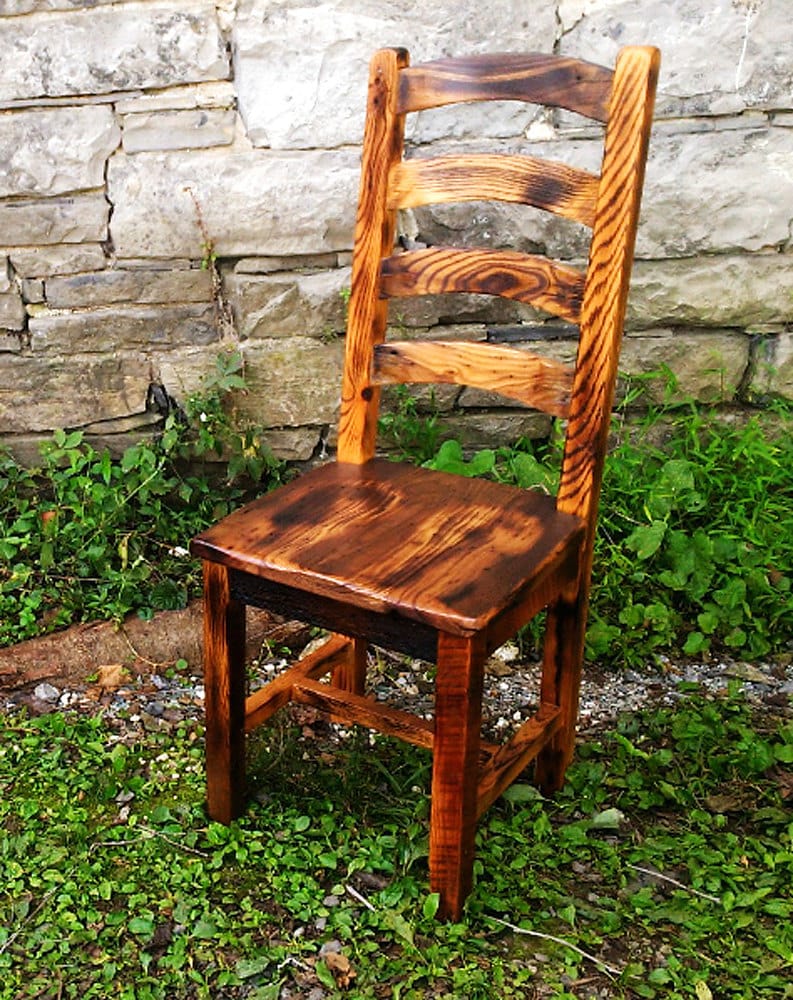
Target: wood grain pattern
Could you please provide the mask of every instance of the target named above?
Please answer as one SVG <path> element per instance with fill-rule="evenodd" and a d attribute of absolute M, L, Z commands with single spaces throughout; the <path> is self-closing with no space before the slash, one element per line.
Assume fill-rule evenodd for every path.
<path fill-rule="evenodd" d="M 532 305 L 572 323 L 578 323 L 584 287 L 584 277 L 578 270 L 540 257 L 507 250 L 484 249 L 430 248 L 394 254 L 382 261 L 381 295 L 392 297 L 462 292 L 495 295 Z"/>
<path fill-rule="evenodd" d="M 586 171 L 558 162 L 543 160 L 528 156 L 497 154 L 469 154 L 407 160 L 392 167 L 389 182 L 388 208 L 401 209 L 437 203 L 496 200 L 531 205 L 592 227 L 599 177 Z"/>
<path fill-rule="evenodd" d="M 455 922 L 460 919 L 464 901 L 471 889 L 477 808 L 480 730 L 485 651 L 482 636 L 463 638 L 441 634 L 438 641 L 430 828 L 429 860 L 431 890 L 440 893 L 439 914 Z"/>
<path fill-rule="evenodd" d="M 346 637 L 337 635 L 332 637 L 317 650 L 298 661 L 263 687 L 248 697 L 245 702 L 245 730 L 250 731 L 269 719 L 276 711 L 288 703 L 291 698 L 294 685 L 307 679 L 315 680 L 324 676 L 336 668 L 339 664 L 346 663 L 352 647 L 352 641 Z"/>
<path fill-rule="evenodd" d="M 243 508 L 192 541 L 192 552 L 205 560 L 208 800 L 212 817 L 227 822 L 242 810 L 245 730 L 267 718 L 287 700 L 298 700 L 429 748 L 433 751 L 429 884 L 440 894 L 440 915 L 457 920 L 471 885 L 476 818 L 534 757 L 536 779 L 547 793 L 560 787 L 573 750 L 596 517 L 658 66 L 657 50 L 631 47 L 621 52 L 614 73 L 589 63 L 546 55 L 475 56 L 412 67 L 402 50 L 381 50 L 371 61 L 339 433 L 339 462 L 318 468 Z M 495 391 L 568 419 L 559 498 L 373 459 L 380 385 L 400 380 L 453 382 Z M 402 164 L 405 113 L 461 100 L 533 100 L 608 121 L 600 178 L 554 163 L 542 168 L 531 158 L 453 155 Z M 470 291 L 526 302 L 581 326 L 576 371 L 500 345 L 429 342 L 383 344 L 389 297 Z M 397 209 L 478 198 L 522 201 L 593 226 L 587 274 L 556 262 L 508 250 L 437 248 L 393 254 Z M 483 744 L 480 737 L 484 658 L 543 608 L 548 608 L 539 711 L 502 749 Z M 244 703 L 244 603 L 295 615 L 338 634 Z M 363 696 L 367 640 L 437 661 L 435 727 Z M 334 683 L 317 683 L 329 671 Z"/>
<path fill-rule="evenodd" d="M 572 385 L 572 370 L 562 363 L 517 349 L 481 343 L 427 341 L 390 342 L 374 347 L 372 381 L 375 385 L 406 383 L 448 383 L 465 385 L 496 392 L 560 418 L 567 416 Z"/>
<path fill-rule="evenodd" d="M 211 819 L 227 824 L 240 815 L 244 808 L 245 776 L 244 702 L 245 698 L 245 607 L 231 598 L 226 566 L 205 561 L 203 568 L 205 604 L 204 627 L 204 672 L 206 737 L 207 807 Z"/>
<path fill-rule="evenodd" d="M 340 690 L 329 685 L 307 680 L 296 684 L 294 690 L 294 700 L 321 710 L 346 723 L 362 725 L 426 749 L 432 749 L 434 728 L 432 723 L 406 711 L 396 709 L 363 696 Z"/>
<path fill-rule="evenodd" d="M 607 122 L 612 73 L 606 68 L 579 60 L 536 53 L 523 54 L 500 53 L 439 60 L 418 65 L 400 74 L 399 113 L 418 111 L 451 103 L 480 100 L 517 100 L 565 108 L 602 122 Z"/>
<path fill-rule="evenodd" d="M 377 52 L 371 61 L 363 149 L 358 211 L 356 224 L 339 424 L 337 452 L 340 461 L 362 463 L 374 455 L 379 401 L 378 390 L 368 385 L 372 344 L 384 340 L 387 319 L 387 304 L 378 295 L 380 262 L 393 248 L 397 213 L 386 206 L 388 176 L 392 166 L 402 158 L 404 119 L 396 110 L 399 71 L 407 65 L 408 57 L 406 51 L 385 49 Z"/>
<path fill-rule="evenodd" d="M 387 615 L 416 620 L 458 635 L 479 631 L 506 606 L 519 602 L 549 572 L 562 572 L 569 551 L 577 546 L 580 535 L 580 519 L 556 512 L 553 498 L 497 483 L 464 478 L 375 459 L 362 466 L 336 462 L 315 469 L 232 514 L 193 541 L 194 554 L 261 577 Z"/>

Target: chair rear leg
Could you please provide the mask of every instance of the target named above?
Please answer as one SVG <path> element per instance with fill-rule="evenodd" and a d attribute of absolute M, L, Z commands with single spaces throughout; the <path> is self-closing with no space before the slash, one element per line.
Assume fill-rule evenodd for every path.
<path fill-rule="evenodd" d="M 535 762 L 535 780 L 544 794 L 551 794 L 559 790 L 564 783 L 566 771 L 573 757 L 576 735 L 583 657 L 586 617 L 585 598 L 581 595 L 571 602 L 561 599 L 548 610 L 544 644 L 541 689 L 541 700 L 561 707 L 561 724 L 550 743 L 542 749 Z"/>
<path fill-rule="evenodd" d="M 362 639 L 356 638 L 351 641 L 350 649 L 345 663 L 335 668 L 332 675 L 332 681 L 335 686 L 355 694 L 361 695 L 365 693 L 367 657 L 368 643 Z"/>
<path fill-rule="evenodd" d="M 207 804 L 210 817 L 226 825 L 243 812 L 245 791 L 245 606 L 230 597 L 227 567 L 204 561 L 204 670 L 206 733 Z"/>
<path fill-rule="evenodd" d="M 484 660 L 484 643 L 480 637 L 466 638 L 440 633 L 438 643 L 430 832 L 429 864 L 431 890 L 440 893 L 439 916 L 458 922 L 461 916 L 463 905 L 472 885 L 478 790 L 478 775 Z"/>

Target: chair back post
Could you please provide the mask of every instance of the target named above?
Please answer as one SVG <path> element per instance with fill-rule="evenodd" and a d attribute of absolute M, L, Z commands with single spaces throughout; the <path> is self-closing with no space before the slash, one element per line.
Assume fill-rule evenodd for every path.
<path fill-rule="evenodd" d="M 383 49 L 376 53 L 370 63 L 366 119 L 363 144 L 359 201 L 355 233 L 337 452 L 338 461 L 362 464 L 374 457 L 380 390 L 371 383 L 372 348 L 384 340 L 387 321 L 387 299 L 380 299 L 379 290 L 381 260 L 392 252 L 396 226 L 396 210 L 387 208 L 387 189 L 390 170 L 402 157 L 405 115 L 398 113 L 399 72 L 408 65 L 408 52 L 403 49 Z"/>
<path fill-rule="evenodd" d="M 583 586 L 588 589 L 595 529 L 629 285 L 660 57 L 659 50 L 651 46 L 623 48 L 616 61 L 586 280 L 581 313 L 579 342 L 557 501 L 557 509 L 583 517 L 587 525 L 586 553 L 581 565 Z"/>

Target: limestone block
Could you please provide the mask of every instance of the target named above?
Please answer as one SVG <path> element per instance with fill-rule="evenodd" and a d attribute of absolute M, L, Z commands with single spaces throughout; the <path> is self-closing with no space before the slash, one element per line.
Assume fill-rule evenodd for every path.
<path fill-rule="evenodd" d="M 212 288 L 211 276 L 207 270 L 150 270 L 138 269 L 130 270 L 115 269 L 49 278 L 46 283 L 46 301 L 52 309 L 82 308 L 120 303 L 166 303 L 211 302 Z"/>
<path fill-rule="evenodd" d="M 268 430 L 265 436 L 265 444 L 275 456 L 285 461 L 297 461 L 304 462 L 310 460 L 321 444 L 322 428 L 312 427 L 284 428 Z"/>
<path fill-rule="evenodd" d="M 80 0 L 0 0 L 0 14 L 10 16 L 40 11 L 73 10 Z M 85 6 L 98 6 L 117 2 L 117 0 L 85 0 Z"/>
<path fill-rule="evenodd" d="M 213 304 L 169 306 L 122 306 L 64 311 L 37 310 L 28 322 L 32 351 L 37 354 L 56 354 L 78 352 L 110 353 L 132 349 L 159 351 L 181 345 L 204 345 L 214 343 L 220 338 Z"/>
<path fill-rule="evenodd" d="M 443 0 L 427 5 L 398 0 L 385 4 L 376 0 L 332 0 L 293 2 L 286 0 L 239 0 L 234 30 L 235 70 L 241 112 L 253 145 L 277 148 L 308 148 L 359 143 L 362 135 L 369 59 L 376 49 L 386 46 L 408 46 L 414 63 L 450 54 L 492 50 L 496 39 L 506 48 L 515 47 L 514 38 L 519 34 L 520 48 L 552 51 L 557 32 L 554 4 L 535 4 L 528 10 L 510 3 L 479 4 L 478 0 Z M 442 116 L 447 134 L 457 134 L 459 130 L 455 114 Z M 508 127 L 517 128 L 526 118 L 522 108 Z M 498 119 L 484 115 L 478 124 L 488 126 Z"/>
<path fill-rule="evenodd" d="M 8 247 L 28 247 L 65 243 L 98 243 L 106 240 L 110 206 L 101 191 L 43 199 L 24 199 L 0 202 L 0 245 Z M 9 251 L 13 260 L 15 252 Z"/>
<path fill-rule="evenodd" d="M 647 4 L 646 0 L 561 0 L 558 6 L 562 30 L 560 49 L 563 55 L 575 55 L 612 66 L 619 47 L 629 44 L 655 44 L 662 50 L 658 108 L 660 115 L 729 114 L 748 108 L 784 108 L 793 90 L 793 62 L 790 58 L 790 6 L 788 0 L 670 0 L 664 3 Z"/>
<path fill-rule="evenodd" d="M 192 110 L 166 111 L 126 115 L 123 119 L 123 148 L 128 153 L 157 150 L 208 148 L 231 145 L 234 137 L 236 114 L 232 109 L 198 109 Z"/>
<path fill-rule="evenodd" d="M 154 112 L 201 109 L 228 109 L 236 107 L 236 94 L 233 83 L 229 81 L 212 81 L 212 82 L 162 88 L 150 93 L 138 93 L 132 96 L 121 97 L 113 103 L 118 115 L 149 114 Z"/>
<path fill-rule="evenodd" d="M 75 427 L 103 418 L 113 418 L 144 410 L 147 390 L 150 379 L 149 368 L 143 356 L 130 354 L 105 355 L 53 355 L 47 356 L 6 356 L 0 366 L 0 434 L 26 434 L 51 430 L 58 427 Z"/>
<path fill-rule="evenodd" d="M 0 255 L 0 294 L 9 292 L 12 288 L 12 286 L 9 269 L 9 258 L 5 255 Z"/>
<path fill-rule="evenodd" d="M 789 400 L 793 400 L 793 332 L 786 330 L 775 335 L 758 338 L 756 345 L 753 371 L 749 386 L 750 395 L 761 396 L 771 394 L 784 396 Z"/>
<path fill-rule="evenodd" d="M 357 197 L 358 153 L 352 150 L 275 153 L 231 148 L 167 153 L 116 154 L 110 159 L 108 175 L 109 198 L 114 207 L 110 231 L 119 257 L 171 257 L 200 258 L 203 240 L 188 187 L 195 193 L 208 232 L 219 256 L 316 254 L 351 247 Z"/>
<path fill-rule="evenodd" d="M 288 339 L 252 340 L 244 345 L 248 393 L 240 402 L 240 411 L 266 427 L 292 427 L 310 424 L 334 424 L 337 419 L 342 377 L 343 344 L 337 341 L 323 343 L 310 338 L 296 337 Z"/>
<path fill-rule="evenodd" d="M 22 341 L 17 331 L 6 330 L 0 329 L 0 354 L 4 355 L 9 353 L 20 354 L 22 350 Z"/>
<path fill-rule="evenodd" d="M 224 42 L 216 18 L 215 5 L 205 0 L 181 2 L 156 1 L 125 3 L 95 9 L 34 13 L 25 17 L 0 20 L 0 46 L 9 56 L 0 63 L 0 102 L 45 96 L 96 94 L 228 78 L 229 68 Z"/>
<path fill-rule="evenodd" d="M 106 160 L 119 143 L 120 133 L 110 108 L 106 106 L 80 106 L 0 113 L 0 196 L 46 196 L 97 188 L 103 185 Z"/>
<path fill-rule="evenodd" d="M 749 361 L 750 338 L 732 330 L 691 331 L 658 329 L 628 336 L 624 339 L 620 361 L 620 372 L 636 376 L 659 372 L 661 377 L 646 382 L 647 399 L 654 402 L 693 400 L 710 404 L 729 401 L 734 398 L 745 377 Z M 667 368 L 673 377 L 675 383 L 669 387 L 663 372 Z"/>
<path fill-rule="evenodd" d="M 226 283 L 227 294 L 234 310 L 240 336 L 266 338 L 300 336 L 324 338 L 345 332 L 346 322 L 346 305 L 342 292 L 350 285 L 350 270 L 346 268 L 307 274 L 281 272 L 274 275 L 252 275 L 236 273 L 229 276 Z"/>
<path fill-rule="evenodd" d="M 51 275 L 68 274 L 99 270 L 106 266 L 107 260 L 102 246 L 98 244 L 66 244 L 38 247 L 17 247 L 9 250 L 10 260 L 16 272 L 23 278 L 47 277 Z"/>
<path fill-rule="evenodd" d="M 337 341 L 325 344 L 310 338 L 295 337 L 286 339 L 248 340 L 240 345 L 245 361 L 245 378 L 249 392 L 235 401 L 242 416 L 264 427 L 280 429 L 331 424 L 336 422 L 341 383 L 343 345 Z M 216 345 L 212 347 L 190 348 L 164 352 L 153 357 L 158 378 L 175 398 L 181 399 L 198 389 L 204 376 L 214 368 L 218 350 Z"/>
<path fill-rule="evenodd" d="M 785 246 L 789 239 L 793 200 L 793 133 L 786 129 L 764 128 L 759 130 L 655 135 L 651 141 L 642 210 L 637 239 L 637 255 L 647 257 L 680 257 L 715 252 L 765 250 Z"/>
<path fill-rule="evenodd" d="M 0 293 L 0 329 L 15 331 L 23 330 L 27 318 L 25 308 L 20 294 L 17 288 L 13 287 L 7 291 Z"/>
<path fill-rule="evenodd" d="M 492 413 L 469 412 L 457 415 L 439 416 L 438 421 L 440 441 L 452 438 L 460 441 L 465 452 L 469 454 L 476 450 L 514 444 L 518 439 L 523 437 L 534 439 L 546 437 L 550 432 L 551 418 L 544 414 L 526 410 L 505 410 Z"/>
<path fill-rule="evenodd" d="M 730 254 L 672 260 L 635 262 L 628 305 L 628 325 L 634 327 L 668 324 L 744 328 L 771 323 L 783 323 L 793 321 L 793 257 L 789 254 L 758 254 L 743 256 Z"/>

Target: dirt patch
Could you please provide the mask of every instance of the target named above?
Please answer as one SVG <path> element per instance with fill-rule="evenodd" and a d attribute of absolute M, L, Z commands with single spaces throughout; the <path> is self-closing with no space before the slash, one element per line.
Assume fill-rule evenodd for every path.
<path fill-rule="evenodd" d="M 185 660 L 194 672 L 200 673 L 202 657 L 202 603 L 199 599 L 180 611 L 160 612 L 147 622 L 133 616 L 120 625 L 113 622 L 82 623 L 62 631 L 22 642 L 12 647 L 0 649 L 0 691 L 17 691 L 45 681 L 62 689 L 80 686 L 101 667 L 110 664 L 122 664 L 132 673 L 145 675 L 161 671 L 179 660 Z M 247 655 L 256 658 L 266 640 L 277 645 L 298 645 L 308 640 L 307 627 L 294 622 L 284 622 L 265 612 L 249 608 L 247 614 Z"/>

